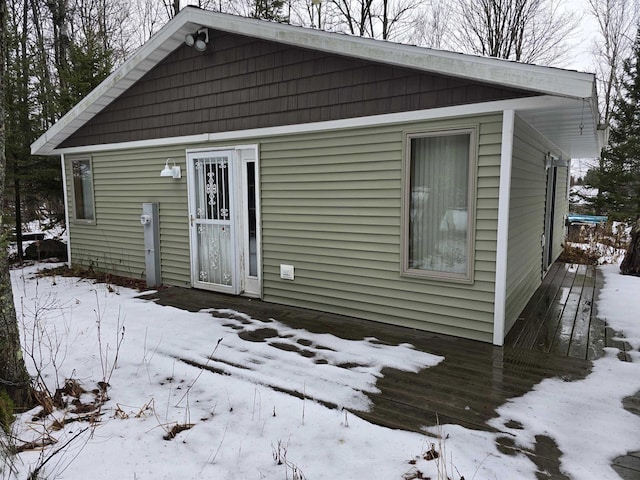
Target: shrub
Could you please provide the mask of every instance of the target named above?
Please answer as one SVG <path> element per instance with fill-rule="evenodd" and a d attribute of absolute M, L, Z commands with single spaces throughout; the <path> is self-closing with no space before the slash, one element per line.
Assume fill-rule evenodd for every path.
<path fill-rule="evenodd" d="M 9 433 L 11 425 L 14 419 L 13 410 L 14 406 L 13 403 L 8 395 L 5 390 L 0 390 L 0 427 L 7 433 Z"/>

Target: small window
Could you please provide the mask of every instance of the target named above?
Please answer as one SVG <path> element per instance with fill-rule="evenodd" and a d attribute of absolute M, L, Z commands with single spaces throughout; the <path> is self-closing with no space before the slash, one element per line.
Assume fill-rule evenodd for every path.
<path fill-rule="evenodd" d="M 73 191 L 73 203 L 74 220 L 95 223 L 95 214 L 93 189 L 92 165 L 90 159 L 83 159 L 81 160 L 71 160 L 72 171 Z"/>
<path fill-rule="evenodd" d="M 405 215 L 404 224 L 403 273 L 408 274 L 468 282 L 472 280 L 473 201 L 474 195 L 475 129 L 461 130 L 423 134 L 411 134 L 407 136 L 407 162 L 405 170 Z"/>

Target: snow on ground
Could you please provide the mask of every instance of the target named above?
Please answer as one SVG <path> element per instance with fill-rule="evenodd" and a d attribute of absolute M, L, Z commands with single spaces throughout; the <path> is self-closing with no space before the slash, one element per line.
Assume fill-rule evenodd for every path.
<path fill-rule="evenodd" d="M 26 234 L 32 234 L 39 233 L 43 234 L 45 239 L 56 239 L 66 243 L 67 241 L 67 236 L 64 224 L 55 223 L 47 219 L 42 220 L 35 220 L 24 224 L 23 233 Z M 17 243 L 9 243 L 8 255 L 17 255 Z M 23 250 L 33 243 L 33 241 L 23 241 L 22 244 Z"/>
<path fill-rule="evenodd" d="M 340 408 L 367 409 L 366 391 L 376 391 L 375 382 L 384 366 L 414 371 L 436 365 L 443 358 L 414 350 L 410 345 L 387 346 L 370 339 L 351 341 L 290 328 L 276 321 L 265 324 L 236 312 L 215 311 L 192 313 L 138 299 L 136 291 L 73 278 L 33 278 L 33 268 L 12 271 L 14 295 L 22 325 L 30 372 L 42 371 L 50 390 L 64 383 L 65 378 L 77 378 L 88 391 L 104 378 L 110 383 L 109 400 L 102 408 L 101 423 L 86 432 L 87 423 L 69 422 L 63 430 L 51 432 L 60 445 L 79 434 L 62 453 L 56 454 L 46 465 L 47 478 L 80 479 L 286 479 L 437 478 L 437 462 L 418 459 L 431 446 L 432 437 L 375 426 Z M 575 479 L 617 479 L 609 464 L 614 457 L 640 449 L 640 418 L 623 410 L 621 399 L 640 390 L 640 353 L 633 352 L 634 363 L 620 362 L 613 352 L 594 363 L 593 372 L 583 381 L 544 380 L 529 393 L 504 404 L 491 424 L 512 435 L 515 446 L 533 449 L 536 435 L 552 437 L 561 449 L 561 469 Z M 507 455 L 498 451 L 495 440 L 505 435 L 473 431 L 457 426 L 441 426 L 450 477 L 483 480 L 522 478 L 536 480 L 536 466 L 523 454 Z M 600 312 L 635 345 L 640 348 L 640 327 L 637 321 L 640 299 L 637 294 L 640 278 L 618 276 L 614 267 L 603 267 L 605 282 L 598 307 Z M 239 338 L 239 325 L 246 331 L 274 328 L 283 343 L 314 352 L 313 358 Z M 32 411 L 16 421 L 16 435 L 22 440 L 32 440 L 52 419 L 34 421 Z M 19 477 L 56 449 L 56 445 L 43 452 L 22 452 L 16 461 Z M 194 424 L 170 441 L 162 439 L 175 424 Z M 219 373 L 198 369 L 184 361 L 205 365 Z M 333 410 L 310 398 L 339 405 Z M 525 429 L 514 429 L 512 419 L 520 423 Z M 298 398 L 273 387 L 306 397 Z M 118 360 L 112 371 L 117 350 Z"/>
<path fill-rule="evenodd" d="M 609 265 L 613 263 L 621 262 L 624 257 L 626 250 L 622 249 L 606 244 L 594 241 L 587 243 L 565 242 L 568 246 L 582 250 L 588 253 L 592 257 L 598 257 L 598 265 Z"/>
<path fill-rule="evenodd" d="M 594 198 L 597 194 L 598 190 L 594 188 L 589 187 L 582 185 L 575 185 L 570 188 L 569 196 L 571 204 L 576 205 L 587 205 L 588 203 L 586 199 Z"/>
<path fill-rule="evenodd" d="M 604 285 L 599 294 L 598 311 L 599 316 L 604 319 L 613 326 L 615 330 L 624 333 L 624 338 L 636 351 L 640 350 L 640 298 L 638 294 L 640 290 L 640 277 L 619 275 L 619 265 L 607 265 L 600 268 L 604 276 Z"/>
<path fill-rule="evenodd" d="M 621 333 L 634 349 L 630 354 L 633 362 L 623 362 L 617 359 L 617 349 L 606 349 L 606 356 L 594 362 L 592 373 L 583 380 L 576 382 L 566 382 L 558 378 L 544 380 L 525 396 L 509 401 L 498 409 L 499 418 L 489 422 L 495 427 L 508 431 L 514 435 L 518 444 L 529 448 L 533 448 L 535 435 L 545 435 L 554 438 L 563 454 L 561 461 L 562 469 L 576 479 L 620 479 L 610 466 L 611 460 L 627 453 L 640 450 L 640 417 L 622 409 L 622 399 L 640 392 L 640 304 L 640 278 L 620 275 L 618 264 L 599 266 L 604 276 L 604 285 L 598 298 L 597 313 L 615 330 Z M 509 429 L 504 426 L 510 419 L 520 423 L 525 429 Z"/>

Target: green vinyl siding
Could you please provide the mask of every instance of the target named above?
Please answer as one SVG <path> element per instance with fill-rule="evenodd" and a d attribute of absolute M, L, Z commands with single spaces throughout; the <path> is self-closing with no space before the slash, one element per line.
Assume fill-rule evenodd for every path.
<path fill-rule="evenodd" d="M 90 264 L 117 274 L 144 278 L 144 254 L 143 231 L 138 219 L 144 202 L 159 202 L 162 282 L 173 285 L 189 285 L 190 267 L 185 154 L 187 149 L 259 144 L 263 288 L 264 301 L 314 309 L 488 341 L 492 340 L 493 325 L 497 214 L 502 116 L 498 114 L 469 118 L 244 139 L 229 142 L 117 151 L 92 155 L 96 208 L 96 226 L 71 224 L 72 256 L 74 263 Z M 475 126 L 478 133 L 478 152 L 476 198 L 475 206 L 474 281 L 472 285 L 401 276 L 401 237 L 403 138 L 405 133 Z M 183 179 L 160 178 L 159 174 L 168 156 L 183 167 Z M 295 268 L 295 281 L 280 279 L 280 264 L 292 264 Z"/>
<path fill-rule="evenodd" d="M 184 148 L 171 147 L 120 151 L 92 154 L 96 211 L 95 225 L 87 225 L 71 221 L 70 228 L 72 263 L 118 275 L 145 279 L 144 234 L 140 219 L 143 202 L 157 202 L 159 206 L 160 226 L 160 245 L 162 272 L 162 281 L 167 284 L 188 285 L 190 276 L 186 178 L 176 180 L 159 176 L 167 158 L 172 158 L 184 169 Z M 68 185 L 70 181 L 70 162 L 74 157 L 68 155 L 65 159 Z M 74 208 L 70 197 L 70 209 Z"/>
<path fill-rule="evenodd" d="M 545 167 L 545 155 L 555 149 L 542 136 L 522 119 L 516 115 L 514 137 L 510 205 L 509 232 L 507 259 L 507 284 L 505 322 L 506 332 L 512 326 L 530 298 L 541 283 L 543 255 L 542 238 L 544 232 L 547 177 Z M 554 231 L 554 258 L 559 255 L 563 238 L 563 220 L 567 205 L 566 182 L 567 168 L 558 168 L 558 176 L 556 202 L 557 206 Z"/>
<path fill-rule="evenodd" d="M 304 307 L 490 341 L 493 329 L 493 314 L 499 162 L 500 157 L 501 115 L 483 117 L 277 137 L 260 139 L 262 231 L 264 277 L 263 288 L 265 301 Z M 477 192 L 474 284 L 468 285 L 400 276 L 403 133 L 477 126 L 479 134 L 479 151 Z M 290 264 L 295 266 L 295 281 L 281 280 L 279 274 L 279 264 Z"/>

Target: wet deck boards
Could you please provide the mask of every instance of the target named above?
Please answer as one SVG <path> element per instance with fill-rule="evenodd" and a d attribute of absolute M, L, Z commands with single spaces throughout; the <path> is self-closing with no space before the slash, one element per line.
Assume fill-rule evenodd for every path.
<path fill-rule="evenodd" d="M 411 343 L 419 350 L 443 356 L 444 360 L 436 366 L 412 373 L 386 368 L 376 384 L 380 393 L 368 394 L 373 406 L 368 412 L 351 412 L 364 419 L 383 426 L 421 432 L 437 424 L 455 423 L 471 429 L 500 432 L 486 423 L 497 415 L 495 410 L 509 399 L 522 396 L 545 378 L 560 377 L 567 381 L 581 379 L 590 373 L 592 365 L 590 361 L 601 353 L 603 346 L 613 343 L 613 337 L 604 323 L 598 320 L 592 312 L 598 281 L 594 267 L 572 267 L 556 263 L 510 333 L 503 348 L 484 343 L 315 311 L 267 303 L 258 300 L 174 287 L 160 291 L 147 297 L 161 304 L 193 311 L 210 308 L 235 310 L 265 322 L 275 319 L 292 327 L 319 333 L 329 333 L 345 339 L 360 339 L 372 337 L 389 344 Z M 511 444 L 507 433 L 499 439 L 499 448 L 506 452 L 523 453 L 553 480 L 567 479 L 559 470 L 559 451 L 552 439 L 540 437 L 532 451 L 524 451 Z"/>
<path fill-rule="evenodd" d="M 548 353 L 575 358 L 592 360 L 602 356 L 604 347 L 613 347 L 619 349 L 621 360 L 629 360 L 628 351 L 629 345 L 601 319 L 597 317 L 595 307 L 598 291 L 602 282 L 595 266 L 555 263 L 551 267 L 542 284 L 524 310 L 505 339 L 505 345 L 514 348 Z"/>

